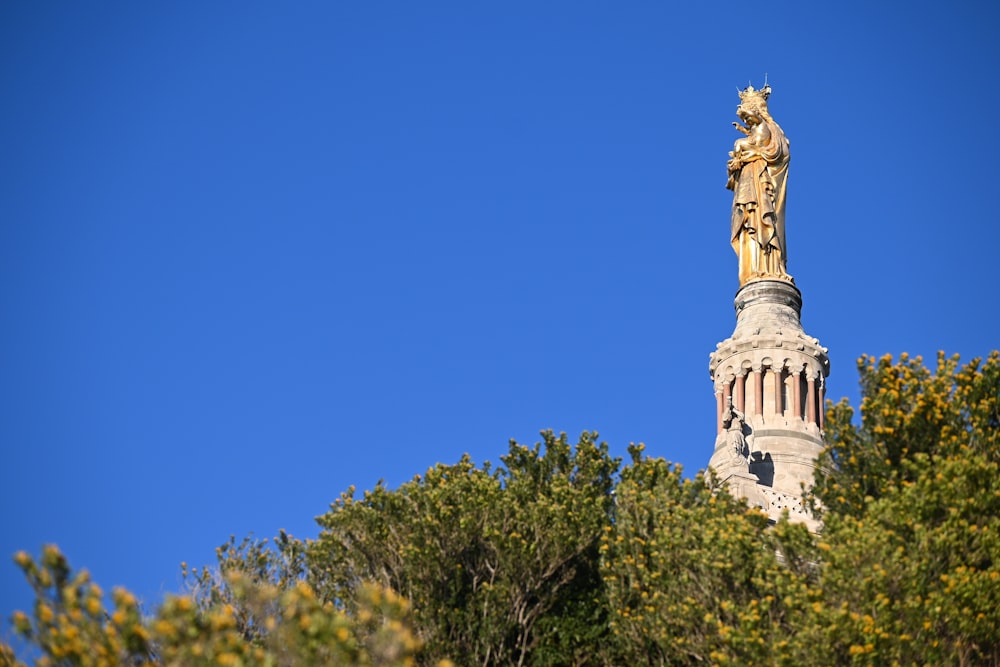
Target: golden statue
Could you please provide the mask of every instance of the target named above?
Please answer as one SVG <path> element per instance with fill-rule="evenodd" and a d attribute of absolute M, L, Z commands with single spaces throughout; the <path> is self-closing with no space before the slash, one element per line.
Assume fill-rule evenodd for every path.
<path fill-rule="evenodd" d="M 736 113 L 746 126 L 734 121 L 734 126 L 746 136 L 737 140 L 729 155 L 727 188 L 734 191 L 731 233 L 731 243 L 739 259 L 739 278 L 741 286 L 752 280 L 761 279 L 779 279 L 795 282 L 786 272 L 785 215 L 786 181 L 790 156 L 788 139 L 768 112 L 767 101 L 771 90 L 769 86 L 757 91 L 751 85 L 739 93 L 741 101 Z"/>

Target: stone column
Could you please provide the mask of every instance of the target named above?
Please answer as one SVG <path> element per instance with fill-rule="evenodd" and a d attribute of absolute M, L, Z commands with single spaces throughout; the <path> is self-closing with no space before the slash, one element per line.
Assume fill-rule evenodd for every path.
<path fill-rule="evenodd" d="M 825 429 L 825 378 L 820 374 L 819 383 L 820 381 L 818 401 L 819 406 L 818 425 L 821 432 Z"/>
<path fill-rule="evenodd" d="M 722 389 L 717 389 L 715 393 L 717 401 L 717 434 L 722 432 L 723 426 L 723 417 L 724 401 Z"/>
<path fill-rule="evenodd" d="M 774 376 L 774 390 L 775 412 L 775 417 L 782 417 L 784 412 L 783 397 L 783 392 L 784 378 L 783 367 L 780 366 L 771 368 Z"/>
<path fill-rule="evenodd" d="M 792 394 L 791 399 L 793 416 L 798 419 L 802 419 L 801 388 L 801 369 L 796 369 L 791 371 L 792 385 Z"/>
<path fill-rule="evenodd" d="M 753 367 L 754 397 L 754 403 L 755 407 L 754 412 L 757 416 L 761 416 L 763 413 L 763 380 L 762 367 L 759 365 Z"/>
<path fill-rule="evenodd" d="M 737 410 L 741 412 L 745 412 L 745 383 L 746 376 L 742 369 L 735 377 L 735 391 L 734 404 Z"/>
<path fill-rule="evenodd" d="M 816 397 L 816 378 L 817 372 L 814 370 L 809 370 L 807 377 L 806 418 L 807 422 L 817 424 Z"/>

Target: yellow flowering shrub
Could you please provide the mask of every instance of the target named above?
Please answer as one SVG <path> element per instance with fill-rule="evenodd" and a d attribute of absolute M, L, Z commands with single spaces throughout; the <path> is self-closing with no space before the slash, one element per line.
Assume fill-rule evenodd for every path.
<path fill-rule="evenodd" d="M 14 557 L 37 593 L 33 616 L 18 611 L 13 618 L 14 630 L 37 647 L 36 667 L 63 665 L 77 667 L 199 667 L 270 667 L 312 665 L 351 665 L 361 667 L 408 667 L 414 665 L 422 644 L 411 628 L 409 604 L 395 593 L 374 585 L 359 586 L 355 613 L 350 614 L 328 602 L 321 602 L 308 584 L 300 580 L 284 590 L 257 582 L 243 572 L 231 571 L 226 578 L 227 595 L 233 603 L 203 606 L 192 596 L 169 596 L 153 617 L 144 620 L 134 595 L 120 588 L 112 593 L 113 607 L 105 608 L 101 590 L 84 570 L 74 574 L 59 549 L 47 545 L 38 561 L 23 552 Z M 0 643 L 0 666 L 23 667 L 10 647 Z M 239 613 L 250 610 L 263 625 L 248 635 L 246 626 L 240 624 Z"/>

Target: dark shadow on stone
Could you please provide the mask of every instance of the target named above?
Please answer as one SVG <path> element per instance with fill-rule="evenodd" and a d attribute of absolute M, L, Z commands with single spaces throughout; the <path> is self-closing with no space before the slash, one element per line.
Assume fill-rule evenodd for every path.
<path fill-rule="evenodd" d="M 768 487 L 773 487 L 774 471 L 774 465 L 770 452 L 764 453 L 757 451 L 752 454 L 753 458 L 749 468 L 750 473 L 758 477 L 759 484 Z"/>

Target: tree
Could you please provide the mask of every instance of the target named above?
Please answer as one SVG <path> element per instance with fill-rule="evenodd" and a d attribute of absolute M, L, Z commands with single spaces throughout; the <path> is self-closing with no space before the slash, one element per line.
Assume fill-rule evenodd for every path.
<path fill-rule="evenodd" d="M 531 448 L 512 442 L 500 468 L 476 467 L 466 456 L 456 465 L 438 465 L 393 491 L 380 484 L 357 500 L 350 489 L 318 520 L 323 529 L 317 541 L 309 546 L 308 555 L 316 586 L 326 599 L 342 601 L 351 609 L 359 583 L 370 580 L 399 592 L 414 603 L 416 628 L 426 644 L 427 658 L 455 655 L 467 664 L 566 664 L 590 662 L 602 649 L 597 637 L 606 632 L 605 611 L 597 577 L 597 544 L 609 517 L 613 480 L 619 464 L 596 439 L 596 434 L 584 433 L 574 448 L 563 435 L 544 432 L 544 441 Z"/>
<path fill-rule="evenodd" d="M 617 490 L 614 522 L 606 528 L 602 543 L 602 569 L 614 615 L 610 625 L 618 641 L 623 663 L 656 665 L 735 664 L 806 664 L 787 647 L 798 616 L 808 611 L 814 557 L 810 535 L 804 527 L 783 521 L 769 529 L 767 516 L 732 496 L 705 473 L 685 480 L 680 468 L 660 459 L 643 458 L 641 445 L 630 447 L 633 462 L 624 469 Z"/>
<path fill-rule="evenodd" d="M 979 451 L 933 458 L 923 452 L 901 462 L 900 483 L 888 486 L 879 498 L 868 503 L 862 515 L 828 513 L 821 546 L 825 550 L 819 586 L 824 593 L 823 604 L 809 621 L 818 664 L 897 664 L 1000 665 L 1000 468 Z"/>
<path fill-rule="evenodd" d="M 834 465 L 817 475 L 816 498 L 825 507 L 820 586 L 824 598 L 806 633 L 817 651 L 817 664 L 919 664 L 1000 665 L 1000 414 L 1000 354 L 992 352 L 983 364 L 979 358 L 961 367 L 958 358 L 939 354 L 933 375 L 918 358 L 864 357 L 859 361 L 862 393 L 860 426 L 851 422 L 852 409 L 843 401 L 829 410 L 828 452 Z"/>
<path fill-rule="evenodd" d="M 266 605 L 253 607 L 243 604 L 248 586 L 274 589 L 281 592 L 294 588 L 296 583 L 304 579 L 306 571 L 305 544 L 281 530 L 272 545 L 267 539 L 258 540 L 247 537 L 237 544 L 234 536 L 216 549 L 217 562 L 215 567 L 189 568 L 185 562 L 181 564 L 185 584 L 198 609 L 205 612 L 228 605 L 233 608 L 238 630 L 245 639 L 252 642 L 264 636 L 267 632 L 263 619 L 278 615 L 279 600 L 273 595 Z M 240 582 L 240 591 L 234 590 L 230 584 L 235 581 Z M 258 595 L 254 601 L 263 604 Z"/>
<path fill-rule="evenodd" d="M 299 579 L 283 590 L 255 579 L 240 568 L 231 568 L 224 580 L 227 601 L 210 605 L 191 596 L 169 597 L 151 619 L 143 619 L 134 595 L 121 588 L 113 592 L 114 610 L 104 608 L 102 591 L 84 571 L 74 574 L 58 548 L 46 546 L 38 562 L 22 551 L 15 559 L 37 592 L 33 616 L 17 611 L 13 620 L 16 631 L 35 644 L 40 654 L 35 663 L 37 667 L 125 667 L 140 666 L 199 667 L 203 666 L 286 667 L 330 664 L 387 667 L 414 665 L 421 644 L 409 626 L 409 604 L 392 591 L 369 585 L 359 587 L 355 599 L 354 613 L 350 615 L 319 599 L 309 585 Z M 22 667 L 10 647 L 0 644 L 0 665 Z M 261 623 L 249 636 L 242 611 Z"/>
<path fill-rule="evenodd" d="M 862 398 L 860 426 L 853 421 L 854 411 L 845 399 L 828 407 L 825 456 L 831 465 L 818 471 L 814 491 L 817 510 L 857 516 L 863 513 L 869 500 L 881 497 L 886 491 L 912 479 L 914 469 L 902 463 L 925 455 L 932 464 L 939 459 L 976 452 L 993 461 L 1000 461 L 1000 355 L 994 350 L 983 363 L 979 357 L 959 368 L 959 356 L 947 357 L 943 352 L 938 354 L 936 371 L 932 374 L 924 365 L 921 358 L 902 355 L 896 364 L 890 354 L 879 358 L 864 355 L 858 362 Z"/>
<path fill-rule="evenodd" d="M 149 630 L 143 625 L 140 609 L 135 597 L 124 589 L 115 589 L 112 596 L 114 609 L 106 609 L 102 589 L 90 580 L 89 574 L 84 570 L 74 573 L 63 555 L 55 546 L 45 546 L 38 561 L 22 551 L 14 557 L 36 595 L 32 618 L 20 611 L 14 614 L 13 623 L 16 632 L 36 645 L 42 654 L 35 664 L 41 667 L 52 665 L 71 665 L 75 667 L 112 667 L 146 664 L 155 656 Z M 13 660 L 13 651 L 8 648 L 0 649 L 0 660 Z"/>

